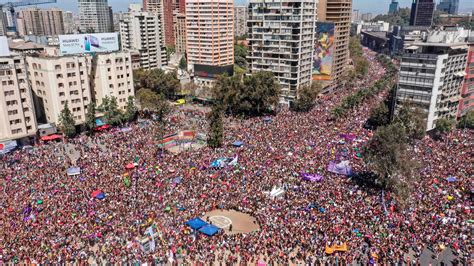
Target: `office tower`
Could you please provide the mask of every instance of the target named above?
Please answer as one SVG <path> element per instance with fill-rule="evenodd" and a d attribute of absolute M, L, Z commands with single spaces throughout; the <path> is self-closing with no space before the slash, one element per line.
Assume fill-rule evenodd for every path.
<path fill-rule="evenodd" d="M 469 44 L 467 60 L 465 72 L 464 82 L 462 86 L 461 93 L 461 98 L 459 104 L 458 116 L 466 115 L 470 111 L 474 111 L 474 36 L 471 36 L 468 42 Z"/>
<path fill-rule="evenodd" d="M 110 14 L 107 0 L 78 0 L 79 13 L 80 21 L 80 29 L 82 33 L 91 32 L 100 33 L 105 32 L 109 32 L 111 28 Z"/>
<path fill-rule="evenodd" d="M 72 12 L 70 11 L 65 11 L 67 12 L 63 12 L 63 16 L 64 28 L 65 34 L 71 34 L 76 32 L 76 26 L 74 22 L 74 17 Z"/>
<path fill-rule="evenodd" d="M 186 32 L 187 52 L 188 66 L 195 75 L 195 82 L 200 86 L 211 86 L 215 77 L 225 72 L 232 74 L 234 61 L 233 44 L 234 36 L 233 29 L 234 27 L 233 0 L 186 0 Z"/>
<path fill-rule="evenodd" d="M 399 6 L 398 0 L 392 0 L 392 1 L 389 6 L 389 9 L 388 14 L 393 14 L 397 12 L 398 12 Z"/>
<path fill-rule="evenodd" d="M 107 31 L 112 32 L 114 32 L 115 28 L 114 30 L 114 17 L 113 10 L 111 6 L 108 7 L 109 24 L 109 30 Z"/>
<path fill-rule="evenodd" d="M 91 101 L 90 84 L 89 80 L 90 60 L 90 56 L 70 56 L 56 57 L 43 55 L 41 56 L 32 56 L 25 58 L 28 65 L 29 78 L 34 97 L 35 108 L 38 122 L 59 124 L 59 116 L 64 107 L 66 100 L 73 115 L 76 124 L 80 124 L 84 123 L 87 106 Z"/>
<path fill-rule="evenodd" d="M 174 26 L 173 20 L 176 7 L 175 4 L 176 0 L 162 0 L 163 6 L 163 21 L 164 35 L 165 45 L 168 46 L 175 46 Z"/>
<path fill-rule="evenodd" d="M 360 17 L 359 16 L 359 11 L 358 9 L 354 9 L 352 13 L 352 21 L 354 22 L 359 21 Z"/>
<path fill-rule="evenodd" d="M 37 125 L 34 111 L 32 94 L 28 82 L 27 71 L 23 57 L 16 55 L 4 56 L 0 58 L 0 141 L 4 140 L 19 139 L 28 136 L 36 135 Z"/>
<path fill-rule="evenodd" d="M 175 43 L 176 41 L 175 50 L 176 52 L 181 54 L 185 54 L 186 52 L 186 18 L 185 14 L 179 13 L 175 16 Z"/>
<path fill-rule="evenodd" d="M 426 115 L 426 129 L 430 130 L 436 127 L 436 120 L 440 118 L 453 118 L 457 115 L 461 91 L 461 87 L 464 79 L 467 59 L 467 37 L 469 31 L 459 28 L 460 29 L 438 30 L 429 33 L 426 42 L 416 42 L 412 45 L 406 48 L 401 60 L 397 90 L 396 95 L 396 109 L 405 104 L 409 104 L 414 105 L 422 109 Z"/>
<path fill-rule="evenodd" d="M 5 15 L 2 9 L 0 9 L 0 36 L 6 36 L 7 34 L 7 26 L 5 20 Z"/>
<path fill-rule="evenodd" d="M 281 102 L 288 104 L 295 99 L 298 89 L 303 86 L 310 86 L 312 75 L 312 57 L 314 48 L 316 15 L 316 1 L 312 0 L 308 0 L 290 1 L 282 0 L 274 2 L 267 2 L 263 0 L 251 0 L 248 7 L 249 61 L 249 70 L 253 73 L 260 71 L 269 71 L 273 73 L 280 84 L 282 89 Z M 282 14 L 289 14 L 286 20 L 281 19 Z"/>
<path fill-rule="evenodd" d="M 102 99 L 107 96 L 111 97 L 112 96 L 116 97 L 119 109 L 125 110 L 129 96 L 134 96 L 134 91 L 132 61 L 130 52 L 115 52 L 113 53 L 108 53 L 98 54 L 93 58 L 91 74 L 92 88 L 92 97 L 98 106 L 102 103 Z"/>
<path fill-rule="evenodd" d="M 336 81 L 342 77 L 344 69 L 348 62 L 349 58 L 349 43 L 351 23 L 352 0 L 320 0 L 317 9 L 318 21 L 333 22 L 335 30 L 334 37 L 334 46 L 333 51 L 334 51 L 331 74 L 331 80 Z"/>
<path fill-rule="evenodd" d="M 459 0 L 441 0 L 437 7 L 437 10 L 445 12 L 449 14 L 455 15 L 458 13 L 459 5 Z"/>
<path fill-rule="evenodd" d="M 64 26 L 63 11 L 55 8 L 49 9 L 29 8 L 20 10 L 18 14 L 17 20 L 18 22 L 17 29 L 20 35 L 21 36 L 28 35 L 47 36 L 64 34 L 65 32 Z"/>
<path fill-rule="evenodd" d="M 121 45 L 123 50 L 138 51 L 140 54 L 140 64 L 142 68 L 149 69 L 160 68 L 167 65 L 166 52 L 162 32 L 162 25 L 156 13 L 140 11 L 136 9 L 130 8 L 130 12 L 124 14 L 124 18 L 120 23 L 120 27 Z"/>
<path fill-rule="evenodd" d="M 411 6 L 410 25 L 413 26 L 432 26 L 435 5 L 434 0 L 413 0 L 412 7 Z"/>
<path fill-rule="evenodd" d="M 234 9 L 234 23 L 235 27 L 234 28 L 234 32 L 235 36 L 241 36 L 246 34 L 247 32 L 247 7 L 245 6 L 236 6 Z"/>

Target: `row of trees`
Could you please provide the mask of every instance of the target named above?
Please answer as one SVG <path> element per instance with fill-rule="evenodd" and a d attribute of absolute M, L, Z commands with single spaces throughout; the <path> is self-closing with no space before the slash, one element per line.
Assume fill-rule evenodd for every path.
<path fill-rule="evenodd" d="M 350 56 L 351 56 L 354 66 L 354 67 L 353 71 L 352 69 L 347 72 L 347 76 L 346 78 L 348 82 L 350 82 L 356 79 L 364 76 L 367 75 L 369 67 L 369 63 L 367 59 L 363 56 L 363 49 L 358 38 L 359 37 L 353 37 L 350 39 L 349 46 Z"/>
<path fill-rule="evenodd" d="M 179 79 L 177 77 L 177 72 L 173 71 L 166 73 L 160 69 L 144 70 L 146 69 L 138 69 L 133 72 L 135 88 L 138 92 L 142 89 L 149 89 L 155 92 L 164 96 L 169 99 L 173 98 L 180 89 L 181 87 Z"/>
<path fill-rule="evenodd" d="M 91 135 L 96 125 L 97 112 L 103 113 L 102 119 L 104 123 L 112 125 L 121 125 L 121 124 L 133 121 L 136 117 L 137 112 L 137 108 L 135 105 L 133 97 L 129 97 L 125 110 L 123 111 L 119 109 L 116 97 L 112 96 L 112 97 L 107 96 L 103 98 L 100 106 L 96 107 L 95 101 L 90 103 L 87 108 L 84 125 Z M 59 129 L 68 137 L 73 137 L 77 133 L 74 116 L 69 108 L 67 100 L 63 109 L 59 115 Z"/>

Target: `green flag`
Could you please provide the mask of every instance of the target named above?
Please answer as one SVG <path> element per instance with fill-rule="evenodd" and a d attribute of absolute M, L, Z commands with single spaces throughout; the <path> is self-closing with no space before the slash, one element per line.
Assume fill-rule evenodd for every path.
<path fill-rule="evenodd" d="M 129 188 L 130 186 L 130 179 L 127 179 L 129 178 L 125 176 L 123 180 L 124 185 Z"/>

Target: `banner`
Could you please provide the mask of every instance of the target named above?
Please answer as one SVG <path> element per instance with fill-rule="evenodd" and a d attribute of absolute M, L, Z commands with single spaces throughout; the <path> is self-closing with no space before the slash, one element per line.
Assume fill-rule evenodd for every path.
<path fill-rule="evenodd" d="M 335 27 L 333 22 L 316 22 L 316 38 L 314 54 L 313 61 L 313 66 L 312 70 L 313 80 L 330 80 L 331 78 L 334 55 L 334 41 Z"/>
<path fill-rule="evenodd" d="M 323 176 L 322 176 L 318 174 L 301 173 L 301 175 L 302 179 L 306 181 L 317 182 L 321 182 L 323 180 Z"/>
<path fill-rule="evenodd" d="M 118 33 L 92 33 L 90 34 L 81 34 L 59 35 L 59 41 L 60 51 L 61 55 L 69 55 L 89 53 L 104 53 L 111 52 L 119 50 L 119 46 Z"/>
<path fill-rule="evenodd" d="M 336 162 L 332 161 L 330 161 L 330 162 L 327 169 L 330 172 L 337 174 L 348 176 L 352 175 L 352 169 L 350 165 L 349 166 L 349 161 L 341 161 L 340 163 L 336 164 Z"/>

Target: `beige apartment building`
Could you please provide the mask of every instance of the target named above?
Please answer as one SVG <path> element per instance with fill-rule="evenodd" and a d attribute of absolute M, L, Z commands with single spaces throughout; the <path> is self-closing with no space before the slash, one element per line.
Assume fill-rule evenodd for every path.
<path fill-rule="evenodd" d="M 74 117 L 76 124 L 80 124 L 84 123 L 87 106 L 91 100 L 91 94 L 89 77 L 89 73 L 91 61 L 90 56 L 53 56 L 46 54 L 39 56 L 31 56 L 26 58 L 28 69 L 28 74 L 34 97 L 35 106 L 38 122 L 43 123 L 53 123 L 58 124 L 58 120 L 60 113 L 64 108 L 66 101 Z"/>
<path fill-rule="evenodd" d="M 234 35 L 234 5 L 232 0 L 186 0 L 186 39 L 188 67 L 194 75 L 196 83 L 201 87 L 209 87 L 217 76 L 225 72 L 232 74 L 234 61 L 234 51 L 233 47 Z"/>
<path fill-rule="evenodd" d="M 45 36 L 58 35 L 66 33 L 64 27 L 63 11 L 57 8 L 47 9 L 31 8 L 21 9 L 18 15 L 17 22 L 18 28 L 18 32 L 20 36 L 30 35 Z"/>
<path fill-rule="evenodd" d="M 178 13 L 175 17 L 175 25 L 174 23 L 175 30 L 174 30 L 176 46 L 175 44 L 175 50 L 177 53 L 184 54 L 186 53 L 186 16 L 185 14 Z"/>
<path fill-rule="evenodd" d="M 334 47 L 334 55 L 331 78 L 333 81 L 340 79 L 344 71 L 344 67 L 347 65 L 349 58 L 349 45 L 352 11 L 352 0 L 319 0 L 317 7 L 317 11 L 318 21 L 325 22 L 334 22 L 335 26 Z"/>
<path fill-rule="evenodd" d="M 98 106 L 102 103 L 102 99 L 107 96 L 111 97 L 112 96 L 116 97 L 119 109 L 125 110 L 129 96 L 134 96 L 134 91 L 132 61 L 131 52 L 115 52 L 117 53 L 97 54 L 93 59 L 91 75 L 92 85 L 92 97 Z"/>
<path fill-rule="evenodd" d="M 37 125 L 34 110 L 32 93 L 28 85 L 27 75 L 24 58 L 17 55 L 12 55 L 7 57 L 0 57 L 0 141 L 5 140 L 18 139 L 29 136 L 35 135 L 37 129 Z"/>
<path fill-rule="evenodd" d="M 156 13 L 144 12 L 134 9 L 130 9 L 130 12 L 126 13 L 122 21 L 120 21 L 120 33 L 122 50 L 138 51 L 140 54 L 140 66 L 145 69 L 149 69 L 160 68 L 167 65 L 166 50 L 162 33 L 162 24 Z"/>
<path fill-rule="evenodd" d="M 237 36 L 241 36 L 247 33 L 247 27 L 248 7 L 246 6 L 235 6 L 234 13 L 235 16 L 234 21 L 234 35 Z"/>

